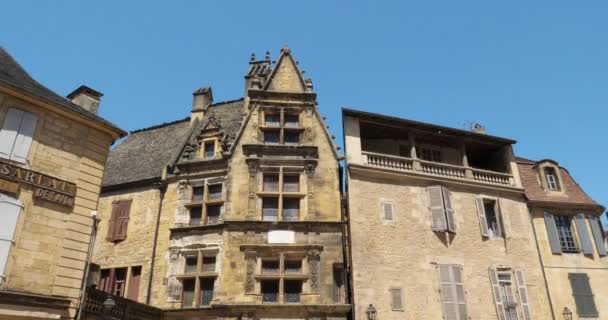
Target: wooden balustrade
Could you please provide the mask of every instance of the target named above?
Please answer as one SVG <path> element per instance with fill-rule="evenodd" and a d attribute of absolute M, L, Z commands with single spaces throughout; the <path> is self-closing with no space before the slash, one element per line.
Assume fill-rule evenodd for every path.
<path fill-rule="evenodd" d="M 483 183 L 507 186 L 515 186 L 513 176 L 509 174 L 485 170 L 462 166 L 452 165 L 443 163 L 390 155 L 363 151 L 362 154 L 364 164 L 374 167 L 403 171 L 419 172 L 430 175 L 462 179 L 468 180 L 472 180 Z"/>

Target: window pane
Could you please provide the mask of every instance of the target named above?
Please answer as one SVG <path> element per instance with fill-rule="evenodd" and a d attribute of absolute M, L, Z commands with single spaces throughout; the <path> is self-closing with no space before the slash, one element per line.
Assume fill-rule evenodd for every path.
<path fill-rule="evenodd" d="M 571 221 L 571 217 L 565 216 L 555 215 L 555 221 L 557 229 L 561 247 L 563 252 L 578 252 L 578 247 L 575 241 L 574 235 L 572 230 Z"/>
<path fill-rule="evenodd" d="M 301 273 L 302 269 L 302 261 L 300 260 L 294 260 L 290 261 L 285 261 L 284 264 L 285 273 Z"/>
<path fill-rule="evenodd" d="M 300 302 L 300 297 L 302 290 L 302 282 L 298 280 L 285 280 L 284 283 L 284 298 L 286 303 L 296 303 Z"/>
<path fill-rule="evenodd" d="M 222 196 L 222 184 L 213 184 L 215 185 L 210 185 L 208 186 L 209 190 L 209 194 L 208 199 L 211 200 L 221 200 Z"/>
<path fill-rule="evenodd" d="M 215 143 L 213 142 L 206 142 L 204 145 L 204 154 L 205 158 L 214 158 L 215 156 Z"/>
<path fill-rule="evenodd" d="M 546 167 L 545 169 L 544 167 L 545 174 L 547 181 L 548 188 L 551 190 L 558 190 L 560 189 L 559 182 L 555 169 L 551 167 Z"/>
<path fill-rule="evenodd" d="M 264 142 L 267 143 L 279 143 L 279 132 L 280 131 L 276 130 L 267 131 L 269 130 L 265 131 L 264 132 Z"/>
<path fill-rule="evenodd" d="M 285 120 L 285 127 L 291 128 L 295 128 L 299 127 L 299 116 L 297 115 L 285 115 L 284 122 Z"/>
<path fill-rule="evenodd" d="M 287 198 L 283 198 L 283 219 L 287 221 L 295 221 L 299 220 L 299 215 L 300 199 Z"/>
<path fill-rule="evenodd" d="M 299 176 L 297 175 L 284 175 L 283 178 L 283 192 L 299 192 Z"/>
<path fill-rule="evenodd" d="M 291 145 L 295 145 L 299 144 L 299 136 L 300 136 L 299 132 L 294 132 L 286 131 L 284 134 L 284 138 L 285 144 Z"/>
<path fill-rule="evenodd" d="M 496 204 L 496 201 L 487 199 L 484 199 L 483 202 L 488 229 L 489 236 L 500 237 L 501 235 L 501 231 L 498 219 L 495 208 Z"/>
<path fill-rule="evenodd" d="M 279 176 L 277 175 L 269 174 L 265 174 L 263 177 L 263 191 L 274 192 L 278 192 L 279 190 Z"/>
<path fill-rule="evenodd" d="M 278 302 L 279 282 L 278 280 L 273 280 L 269 281 L 262 281 L 261 284 L 262 300 L 265 304 L 266 303 Z"/>
<path fill-rule="evenodd" d="M 216 257 L 212 256 L 207 256 L 209 257 L 203 257 L 203 272 L 215 272 L 216 268 Z"/>
<path fill-rule="evenodd" d="M 213 300 L 214 279 L 204 278 L 205 279 L 201 279 L 201 305 L 210 305 L 212 298 Z"/>
<path fill-rule="evenodd" d="M 215 224 L 219 222 L 219 219 L 221 211 L 222 205 L 208 205 L 207 208 L 207 224 Z"/>
<path fill-rule="evenodd" d="M 278 215 L 278 198 L 263 198 L 263 221 L 277 221 Z"/>
<path fill-rule="evenodd" d="M 184 307 L 191 307 L 193 306 L 195 290 L 195 279 L 187 279 L 183 281 L 183 286 L 182 303 Z"/>
<path fill-rule="evenodd" d="M 192 201 L 202 201 L 203 199 L 204 191 L 204 187 L 202 186 L 198 186 L 200 187 L 193 187 L 192 190 Z"/>
<path fill-rule="evenodd" d="M 202 214 L 202 208 L 200 207 L 192 207 L 194 208 L 190 208 L 190 225 L 199 225 L 201 224 Z"/>
<path fill-rule="evenodd" d="M 186 258 L 185 269 L 185 273 L 196 273 L 197 271 L 197 263 L 198 257 L 196 256 L 187 256 Z"/>
<path fill-rule="evenodd" d="M 279 261 L 277 260 L 266 260 L 262 261 L 262 273 L 269 274 L 278 274 L 279 272 Z"/>
<path fill-rule="evenodd" d="M 265 126 L 279 126 L 280 124 L 280 116 L 277 114 L 265 114 Z"/>
<path fill-rule="evenodd" d="M 125 292 L 126 282 L 127 268 L 117 268 L 119 269 L 115 269 L 115 282 L 114 287 L 113 294 L 117 296 L 123 297 Z"/>

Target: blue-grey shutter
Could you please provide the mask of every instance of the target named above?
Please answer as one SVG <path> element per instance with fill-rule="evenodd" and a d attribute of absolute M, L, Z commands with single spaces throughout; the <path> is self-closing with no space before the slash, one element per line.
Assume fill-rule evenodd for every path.
<path fill-rule="evenodd" d="M 15 229 L 21 208 L 21 203 L 16 199 L 0 193 L 0 277 L 4 277 L 4 272 L 8 257 L 12 244 Z"/>
<path fill-rule="evenodd" d="M 524 271 L 520 269 L 517 269 L 514 271 L 519 295 L 520 299 L 519 298 L 522 309 L 522 313 L 524 316 L 524 320 L 532 320 L 531 314 L 529 298 L 526 281 L 524 275 Z"/>
<path fill-rule="evenodd" d="M 450 190 L 445 187 L 442 187 L 442 191 L 444 203 L 444 207 L 446 216 L 447 224 L 447 230 L 454 233 L 456 232 L 456 224 L 454 218 L 454 210 L 452 204 L 451 198 L 451 194 Z"/>
<path fill-rule="evenodd" d="M 476 200 L 477 207 L 478 211 L 479 223 L 480 221 L 481 234 L 484 238 L 489 236 L 488 227 L 485 211 L 485 208 L 483 202 L 483 198 L 478 197 Z"/>
<path fill-rule="evenodd" d="M 494 268 L 489 268 L 490 280 L 492 287 L 493 295 L 497 313 L 498 317 L 498 320 L 506 320 L 506 316 L 505 311 L 504 304 L 500 290 L 497 270 Z"/>
<path fill-rule="evenodd" d="M 447 231 L 447 224 L 446 217 L 443 200 L 442 190 L 442 186 L 428 186 L 427 190 L 429 198 L 429 204 L 431 215 L 431 223 L 432 231 Z"/>
<path fill-rule="evenodd" d="M 606 245 L 604 241 L 603 236 L 602 229 L 600 225 L 599 218 L 595 216 L 589 216 L 588 220 L 589 220 L 596 245 L 598 252 L 599 256 L 604 256 L 608 255 Z"/>
<path fill-rule="evenodd" d="M 574 297 L 576 306 L 576 310 L 579 317 L 591 317 L 595 318 L 598 317 L 598 312 L 595 304 L 594 297 L 589 281 L 588 275 L 584 273 L 570 273 L 569 276 L 570 284 L 571 282 L 572 293 Z"/>
<path fill-rule="evenodd" d="M 587 226 L 585 216 L 584 214 L 577 214 L 575 217 L 575 221 L 578 234 L 583 253 L 586 255 L 593 255 L 593 248 Z"/>
<path fill-rule="evenodd" d="M 21 123 L 23 117 L 24 111 L 12 108 L 9 108 L 6 114 L 4 121 L 3 126 L 0 132 L 0 157 L 10 159 L 10 158 Z"/>
<path fill-rule="evenodd" d="M 552 252 L 553 253 L 562 253 L 561 246 L 553 214 L 546 212 L 544 214 L 544 218 L 548 236 Z"/>
<path fill-rule="evenodd" d="M 37 121 L 37 117 L 33 114 L 28 112 L 24 112 L 23 116 L 11 155 L 10 159 L 24 164 L 27 160 L 32 142 Z"/>

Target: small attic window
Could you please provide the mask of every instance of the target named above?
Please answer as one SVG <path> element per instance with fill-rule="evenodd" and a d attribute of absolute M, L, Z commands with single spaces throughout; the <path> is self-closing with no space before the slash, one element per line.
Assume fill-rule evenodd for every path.
<path fill-rule="evenodd" d="M 557 175 L 556 169 L 553 167 L 546 167 L 542 170 L 545 176 L 547 184 L 547 188 L 552 191 L 560 191 L 561 189 L 558 176 Z"/>

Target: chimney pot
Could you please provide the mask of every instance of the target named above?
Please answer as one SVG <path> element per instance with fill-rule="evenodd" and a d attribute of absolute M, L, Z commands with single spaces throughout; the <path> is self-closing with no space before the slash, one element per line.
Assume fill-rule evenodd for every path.
<path fill-rule="evenodd" d="M 100 104 L 100 100 L 103 94 L 85 85 L 82 85 L 66 96 L 73 103 L 94 114 L 98 113 L 99 106 Z"/>
<path fill-rule="evenodd" d="M 191 116 L 192 123 L 195 119 L 202 120 L 204 114 L 208 107 L 212 104 L 213 100 L 212 91 L 211 87 L 203 87 L 199 88 L 193 92 L 193 100 Z"/>

